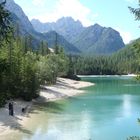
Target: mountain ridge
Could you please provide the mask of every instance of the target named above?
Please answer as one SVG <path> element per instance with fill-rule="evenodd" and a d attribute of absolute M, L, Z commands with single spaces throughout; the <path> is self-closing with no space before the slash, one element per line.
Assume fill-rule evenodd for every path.
<path fill-rule="evenodd" d="M 99 54 L 103 55 L 106 54 L 111 54 L 119 50 L 120 49 L 125 47 L 125 43 L 124 45 L 122 38 L 120 36 L 119 32 L 109 27 L 108 28 L 100 26 L 101 25 L 96 24 L 92 26 L 90 26 L 78 37 L 78 41 L 76 41 L 73 43 L 76 47 L 77 45 L 79 49 L 83 51 L 86 51 L 86 53 L 91 54 Z M 95 35 L 96 33 L 96 37 Z"/>
<path fill-rule="evenodd" d="M 75 21 L 72 17 L 62 17 L 61 19 L 57 20 L 57 23 L 54 22 L 45 24 L 40 22 L 40 27 L 44 29 L 44 33 L 38 32 L 36 28 L 31 23 L 20 6 L 13 1 L 15 0 L 7 0 L 6 7 L 9 11 L 13 13 L 14 25 L 17 26 L 18 24 L 20 31 L 21 36 L 25 36 L 29 35 L 33 36 L 36 47 L 38 47 L 38 43 L 43 40 L 49 42 L 49 47 L 53 47 L 55 40 L 55 38 L 51 39 L 52 36 L 53 38 L 56 34 L 60 37 L 58 37 L 58 45 L 59 45 L 64 48 L 67 53 L 71 52 L 72 53 L 77 53 L 79 54 L 81 52 L 87 54 L 97 54 L 106 55 L 111 54 L 117 51 L 125 46 L 121 37 L 119 33 L 113 29 L 109 28 L 103 27 L 98 24 L 93 25 L 88 27 L 84 27 L 80 21 L 78 20 Z M 36 21 L 39 22 L 39 20 L 34 20 L 34 25 Z M 48 29 L 47 33 L 46 33 L 45 29 Z M 0 0 L 1 3 L 4 0 Z M 54 32 L 51 31 L 56 31 Z"/>
<path fill-rule="evenodd" d="M 103 27 L 97 23 L 93 25 L 86 27 L 84 27 L 80 21 L 76 21 L 70 17 L 62 17 L 55 22 L 49 23 L 42 23 L 38 20 L 33 19 L 31 22 L 35 29 L 36 29 L 41 32 L 47 32 L 53 30 L 60 34 L 60 35 L 64 36 L 64 38 L 75 46 L 82 52 L 85 54 L 98 54 L 102 55 L 111 54 L 115 52 L 124 47 L 125 47 L 125 45 L 121 36 L 120 37 L 120 33 L 114 29 L 110 27 Z M 41 26 L 41 30 L 40 28 Z"/>
<path fill-rule="evenodd" d="M 83 25 L 82 24 L 79 20 L 75 20 L 71 17 L 63 17 L 59 19 L 55 22 L 51 22 L 43 23 L 38 20 L 39 19 L 32 19 L 31 22 L 36 31 L 44 33 L 47 32 L 51 31 L 55 31 L 59 34 L 65 37 L 65 39 L 71 43 L 73 42 L 74 38 L 75 37 L 79 35 L 84 29 Z"/>

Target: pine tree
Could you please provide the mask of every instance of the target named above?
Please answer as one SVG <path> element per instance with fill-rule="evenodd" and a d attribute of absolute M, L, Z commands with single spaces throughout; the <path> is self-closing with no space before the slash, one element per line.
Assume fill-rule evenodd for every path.
<path fill-rule="evenodd" d="M 59 54 L 59 50 L 58 41 L 58 37 L 57 32 L 55 36 L 55 41 L 54 52 L 55 54 Z"/>
<path fill-rule="evenodd" d="M 2 45 L 4 39 L 6 42 L 9 42 L 11 35 L 11 34 L 13 30 L 12 25 L 11 27 L 10 12 L 4 8 L 5 4 L 6 4 L 6 0 L 4 2 L 0 3 L 0 45 Z"/>
<path fill-rule="evenodd" d="M 139 1 L 138 3 L 139 7 L 139 8 L 136 8 L 128 7 L 133 14 L 135 15 L 135 19 L 138 20 L 140 20 L 140 4 L 140 0 Z"/>

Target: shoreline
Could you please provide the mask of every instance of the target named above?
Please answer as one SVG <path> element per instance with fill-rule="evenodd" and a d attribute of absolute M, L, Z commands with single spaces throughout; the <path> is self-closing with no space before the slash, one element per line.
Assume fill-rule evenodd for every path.
<path fill-rule="evenodd" d="M 42 102 L 53 101 L 62 99 L 74 96 L 85 92 L 79 88 L 82 88 L 87 87 L 95 85 L 96 84 L 88 82 L 82 81 L 77 81 L 65 78 L 58 78 L 56 84 L 51 86 L 45 86 L 47 85 L 42 86 L 42 88 L 40 92 L 40 97 L 35 100 L 36 103 L 36 101 L 38 102 Z"/>
<path fill-rule="evenodd" d="M 136 77 L 138 75 L 134 74 L 129 74 L 127 75 L 77 75 L 77 76 L 82 78 L 83 77 L 115 77 L 113 76 L 118 77 L 124 76 L 129 77 Z"/>
<path fill-rule="evenodd" d="M 34 101 L 28 102 L 19 100 L 15 100 L 14 103 L 14 118 L 13 116 L 9 116 L 8 104 L 4 105 L 6 106 L 2 108 L 0 108 L 0 136 L 2 135 L 6 135 L 6 134 L 14 131 L 18 131 L 19 129 L 23 129 L 23 124 L 24 126 L 27 120 L 28 122 L 31 118 L 30 117 L 30 112 L 34 103 L 41 103 L 46 102 L 59 100 L 74 96 L 84 93 L 84 90 L 79 89 L 82 88 L 95 85 L 93 83 L 81 81 L 77 81 L 65 78 L 58 78 L 57 81 L 58 82 L 54 85 L 49 86 L 45 85 L 42 86 L 40 92 L 40 96 L 36 99 L 32 100 Z M 22 113 L 22 111 L 21 111 L 23 107 L 27 107 L 28 106 L 26 113 Z"/>

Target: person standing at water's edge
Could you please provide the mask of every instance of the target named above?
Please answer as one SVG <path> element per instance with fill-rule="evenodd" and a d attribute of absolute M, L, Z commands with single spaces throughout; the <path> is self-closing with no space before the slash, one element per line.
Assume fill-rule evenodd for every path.
<path fill-rule="evenodd" d="M 14 112 L 13 103 L 11 101 L 9 104 L 9 115 L 14 116 Z"/>

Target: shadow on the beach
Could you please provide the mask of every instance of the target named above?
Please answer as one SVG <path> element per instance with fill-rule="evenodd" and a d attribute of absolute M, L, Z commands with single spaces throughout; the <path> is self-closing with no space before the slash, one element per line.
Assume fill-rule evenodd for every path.
<path fill-rule="evenodd" d="M 51 94 L 55 95 L 56 98 L 67 97 L 69 97 L 67 95 L 62 93 L 55 90 L 49 89 L 46 90 Z"/>
<path fill-rule="evenodd" d="M 77 89 L 73 86 L 70 86 L 70 85 L 60 80 L 57 80 L 57 84 L 52 86 L 54 87 L 58 87 L 59 85 L 59 88 L 65 89 L 70 88 Z M 47 85 L 45 86 L 41 86 L 41 90 L 44 91 L 48 90 Z M 77 83 L 76 81 L 75 84 Z"/>
<path fill-rule="evenodd" d="M 64 88 L 70 88 L 77 89 L 75 87 L 71 86 L 70 85 L 66 83 L 61 81 L 62 80 L 58 80 L 57 82 L 57 86 L 58 85 Z"/>
<path fill-rule="evenodd" d="M 63 110 L 63 105 L 57 102 L 51 102 L 50 101 L 43 103 L 35 102 L 32 108 L 29 112 L 30 113 L 24 114 L 23 113 L 23 117 L 25 114 L 27 118 L 28 117 L 30 118 L 32 114 L 39 114 L 39 111 L 42 111 L 48 113 L 46 112 L 50 113 L 54 113 L 58 114 L 62 112 Z M 21 121 L 21 118 L 16 116 L 9 116 L 8 113 L 8 109 L 7 111 L 8 119 L 0 119 L 0 122 L 2 122 L 3 126 L 7 127 L 11 130 L 15 130 L 25 134 L 31 135 L 33 134 L 32 131 L 29 130 L 23 127 L 24 126 L 17 121 Z"/>
<path fill-rule="evenodd" d="M 63 105 L 57 102 L 49 101 L 47 102 L 40 103 L 38 102 L 34 103 L 34 106 L 30 113 L 37 113 L 37 111 L 41 111 L 51 113 L 61 113 L 63 110 Z"/>
<path fill-rule="evenodd" d="M 49 94 L 53 94 L 56 98 L 67 97 L 69 97 L 67 95 L 62 93 L 55 90 L 49 89 L 44 86 L 45 87 L 41 87 L 41 91 L 48 92 Z M 43 102 L 44 101 L 47 99 L 45 97 L 43 101 L 43 99 L 41 95 L 40 97 L 41 97 Z"/>
<path fill-rule="evenodd" d="M 63 103 L 62 105 L 60 102 L 49 101 L 49 99 L 44 98 L 46 97 L 40 96 L 34 103 L 32 109 L 28 112 L 30 113 L 24 114 L 22 114 L 23 116 L 26 115 L 26 117 L 30 118 L 31 115 L 29 114 L 39 114 L 39 111 L 44 111 L 42 112 L 50 113 L 61 114 L 64 109 Z M 9 118 L 8 117 L 8 122 L 7 119 L 0 119 L 0 122 L 2 122 L 3 126 L 9 127 L 12 130 L 17 130 L 21 132 L 21 133 L 25 133 L 31 135 L 32 135 L 32 132 L 29 130 L 23 127 L 23 125 L 22 125 L 17 121 L 21 121 L 21 118 L 15 116 L 13 117 L 8 115 L 8 111 L 7 110 L 7 114 Z M 48 89 L 46 86 L 42 86 L 41 89 L 41 90 L 46 92 L 46 91 L 50 93 L 51 94 L 52 94 L 57 98 L 68 97 L 68 96 L 62 93 L 52 89 Z M 74 90 L 74 87 L 70 86 L 64 82 L 58 80 L 58 81 L 56 86 L 60 85 L 58 86 L 62 88 L 62 89 L 69 88 L 73 88 Z M 78 100 L 77 98 L 73 97 L 69 97 L 71 101 L 72 100 Z M 54 84 L 53 86 L 55 86 Z"/>
<path fill-rule="evenodd" d="M 3 125 L 1 125 L 7 127 L 11 130 L 17 130 L 23 133 L 31 135 L 33 133 L 29 130 L 24 128 L 18 121 L 18 120 L 22 120 L 20 118 L 13 116 L 7 116 L 10 118 L 8 120 L 4 119 L 6 120 L 0 120 L 1 121 Z"/>

